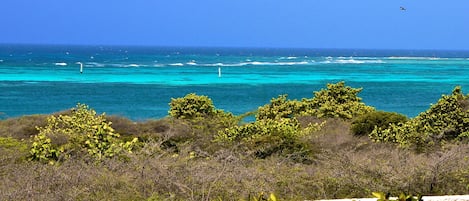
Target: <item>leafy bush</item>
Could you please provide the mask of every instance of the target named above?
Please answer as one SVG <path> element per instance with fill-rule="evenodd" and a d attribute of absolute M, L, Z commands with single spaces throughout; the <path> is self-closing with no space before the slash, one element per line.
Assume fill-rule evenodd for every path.
<path fill-rule="evenodd" d="M 240 120 L 231 113 L 220 110 L 215 108 L 212 101 L 209 97 L 196 95 L 195 93 L 191 93 L 182 98 L 175 98 L 171 99 L 169 113 L 171 117 L 178 119 L 188 120 L 192 121 L 192 123 L 211 122 L 212 125 L 218 125 L 222 127 L 226 127 L 234 125 Z"/>
<path fill-rule="evenodd" d="M 361 102 L 361 98 L 358 97 L 358 93 L 362 90 L 361 88 L 357 89 L 345 85 L 345 82 L 339 82 L 334 84 L 328 84 L 327 89 L 323 89 L 317 92 L 314 92 L 314 97 L 311 99 L 304 98 L 300 101 L 294 100 L 287 100 L 287 95 L 281 95 L 278 97 L 271 100 L 269 104 L 259 107 L 256 117 L 257 120 L 270 118 L 269 119 L 289 118 L 301 116 L 313 116 L 321 118 L 337 118 L 348 119 L 371 112 L 375 110 L 373 107 L 367 106 Z"/>
<path fill-rule="evenodd" d="M 409 147 L 413 146 L 419 149 L 424 148 L 429 145 L 437 144 L 443 141 L 461 139 L 469 137 L 469 114 L 467 110 L 468 100 L 468 96 L 463 95 L 460 87 L 456 87 L 451 95 L 443 95 L 436 104 L 432 105 L 427 111 L 423 112 L 416 117 L 404 123 L 391 124 L 389 128 L 377 128 L 369 135 L 372 140 L 379 142 L 394 142 L 403 147 Z"/>
<path fill-rule="evenodd" d="M 270 103 L 261 107 L 258 108 L 258 113 L 257 111 L 256 118 L 257 120 L 268 119 L 274 119 L 289 118 L 293 117 L 301 112 L 301 107 L 302 103 L 298 101 L 294 100 L 287 100 L 287 95 L 281 95 L 277 98 L 275 98 L 271 99 Z"/>
<path fill-rule="evenodd" d="M 314 93 L 314 97 L 311 99 L 303 99 L 302 102 L 304 101 L 306 110 L 303 112 L 306 114 L 321 117 L 338 118 L 349 119 L 375 110 L 373 107 L 367 106 L 361 102 L 362 99 L 357 94 L 363 90 L 360 88 L 354 88 L 345 85 L 344 81 L 333 84 L 327 84 L 327 89 L 323 89 Z"/>
<path fill-rule="evenodd" d="M 271 99 L 270 103 L 259 108 L 256 117 L 256 122 L 240 126 L 235 126 L 224 130 L 217 135 L 217 140 L 224 139 L 224 141 L 240 141 L 256 153 L 255 155 L 259 157 L 264 157 L 272 155 L 273 153 L 294 152 L 307 149 L 298 140 L 302 133 L 310 133 L 318 130 L 323 126 L 318 123 L 310 124 L 304 129 L 300 128 L 298 118 L 306 116 L 310 116 L 322 118 L 327 118 L 331 117 L 335 118 L 350 119 L 357 115 L 361 115 L 374 110 L 374 108 L 365 105 L 357 95 L 362 89 L 356 89 L 346 86 L 344 82 L 340 82 L 335 84 L 328 84 L 327 88 L 315 93 L 315 96 L 311 99 L 302 99 L 302 101 L 292 100 L 288 100 L 286 95 L 280 95 L 279 97 Z"/>
<path fill-rule="evenodd" d="M 193 93 L 191 93 L 182 98 L 172 98 L 170 104 L 169 115 L 175 118 L 180 119 L 191 119 L 202 118 L 211 116 L 215 115 L 216 111 L 214 106 L 212 100 L 206 96 L 200 96 Z"/>
<path fill-rule="evenodd" d="M 276 153 L 289 154 L 300 152 L 308 152 L 306 145 L 300 141 L 301 137 L 312 132 L 319 130 L 322 125 L 318 124 L 310 124 L 306 129 L 301 129 L 298 120 L 294 118 L 282 118 L 277 120 L 269 119 L 264 119 L 240 126 L 236 126 L 228 128 L 220 132 L 216 138 L 216 141 L 227 142 L 240 142 L 247 148 L 250 153 L 260 158 L 265 158 Z"/>
<path fill-rule="evenodd" d="M 137 142 L 136 138 L 129 142 L 120 142 L 118 139 L 120 135 L 114 132 L 114 130 L 111 126 L 111 122 L 107 122 L 104 114 L 98 116 L 95 111 L 91 109 L 87 106 L 79 103 L 76 108 L 73 108 L 70 115 L 49 116 L 45 127 L 38 127 L 39 134 L 34 137 L 31 150 L 30 151 L 32 160 L 36 160 L 53 163 L 62 158 L 67 158 L 74 154 L 81 152 L 85 152 L 97 159 L 101 159 L 105 157 L 112 157 L 124 150 L 131 151 L 133 145 Z"/>
<path fill-rule="evenodd" d="M 354 135 L 360 136 L 369 135 L 376 127 L 382 129 L 386 129 L 391 123 L 395 124 L 407 121 L 407 117 L 401 114 L 393 112 L 378 111 L 374 111 L 360 116 L 352 122 L 351 131 Z"/>
<path fill-rule="evenodd" d="M 413 194 L 406 195 L 405 193 L 401 193 L 398 197 L 394 199 L 390 198 L 390 193 L 384 194 L 386 193 L 380 192 L 373 192 L 372 194 L 376 199 L 377 197 L 377 201 L 423 201 L 422 197 L 421 195 L 415 196 L 411 195 Z"/>
<path fill-rule="evenodd" d="M 21 161 L 25 159 L 26 159 L 27 155 L 28 155 L 29 145 L 23 140 L 18 140 L 14 138 L 10 137 L 0 137 L 0 156 L 2 156 L 0 160 L 0 161 L 7 158 L 13 159 L 17 159 Z"/>

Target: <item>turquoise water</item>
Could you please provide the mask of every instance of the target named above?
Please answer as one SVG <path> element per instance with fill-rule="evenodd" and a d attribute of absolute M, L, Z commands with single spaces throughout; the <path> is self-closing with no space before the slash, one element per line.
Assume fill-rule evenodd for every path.
<path fill-rule="evenodd" d="M 53 46 L 0 45 L 0 118 L 41 113 L 49 113 L 73 107 L 78 102 L 87 104 L 100 112 L 124 116 L 137 120 L 166 117 L 171 98 L 180 97 L 192 92 L 212 98 L 216 107 L 238 114 L 254 110 L 280 94 L 288 94 L 293 100 L 312 96 L 313 92 L 325 87 L 325 84 L 345 80 L 347 85 L 364 88 L 360 95 L 365 103 L 382 110 L 399 112 L 412 117 L 425 110 L 443 94 L 449 93 L 457 85 L 462 86 L 464 90 L 469 88 L 469 52 L 458 51 L 340 50 L 288 49 L 189 48 L 115 47 Z M 77 62 L 83 63 L 83 73 L 80 73 L 80 66 Z"/>

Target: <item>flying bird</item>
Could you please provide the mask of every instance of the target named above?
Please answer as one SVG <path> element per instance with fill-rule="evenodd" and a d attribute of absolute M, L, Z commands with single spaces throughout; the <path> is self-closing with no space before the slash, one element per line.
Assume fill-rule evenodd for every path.
<path fill-rule="evenodd" d="M 400 10 L 405 11 L 406 11 L 406 8 L 401 6 L 400 5 Z"/>

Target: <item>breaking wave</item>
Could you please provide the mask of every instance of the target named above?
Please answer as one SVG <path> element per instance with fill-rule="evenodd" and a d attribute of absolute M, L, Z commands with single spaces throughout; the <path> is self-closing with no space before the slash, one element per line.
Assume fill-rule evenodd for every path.
<path fill-rule="evenodd" d="M 169 64 L 169 66 L 184 66 L 184 64 L 182 63 L 171 63 L 173 64 Z"/>
<path fill-rule="evenodd" d="M 54 64 L 57 66 L 67 66 L 67 63 L 61 62 L 59 62 Z"/>
<path fill-rule="evenodd" d="M 248 61 L 250 62 L 231 63 L 220 63 L 198 64 L 196 65 L 200 66 L 229 66 L 233 67 L 246 66 L 288 66 L 301 65 L 305 65 L 314 63 L 314 61 L 309 61 L 289 62 L 270 62 L 252 61 Z"/>
<path fill-rule="evenodd" d="M 389 57 L 386 59 L 395 60 L 448 60 L 449 58 L 433 57 L 401 57 L 391 56 L 393 57 Z"/>

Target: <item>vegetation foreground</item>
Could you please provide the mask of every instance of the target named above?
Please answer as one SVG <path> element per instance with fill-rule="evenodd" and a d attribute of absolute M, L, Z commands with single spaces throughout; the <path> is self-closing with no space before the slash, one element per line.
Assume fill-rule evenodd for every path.
<path fill-rule="evenodd" d="M 250 200 L 305 200 L 362 197 L 369 197 L 375 192 L 385 192 L 397 195 L 401 193 L 429 195 L 469 194 L 469 144 L 469 96 L 463 94 L 460 87 L 456 87 L 451 94 L 443 96 L 426 111 L 411 119 L 397 113 L 378 111 L 362 102 L 358 95 L 361 90 L 347 86 L 342 81 L 314 93 L 313 97 L 300 100 L 290 100 L 287 95 L 281 95 L 254 112 L 238 116 L 215 108 L 209 97 L 192 94 L 171 100 L 168 118 L 135 123 L 122 117 L 100 115 L 86 105 L 80 104 L 70 110 L 50 115 L 35 115 L 9 119 L 0 122 L 0 200 Z M 244 117 L 255 114 L 255 122 L 243 122 Z"/>

